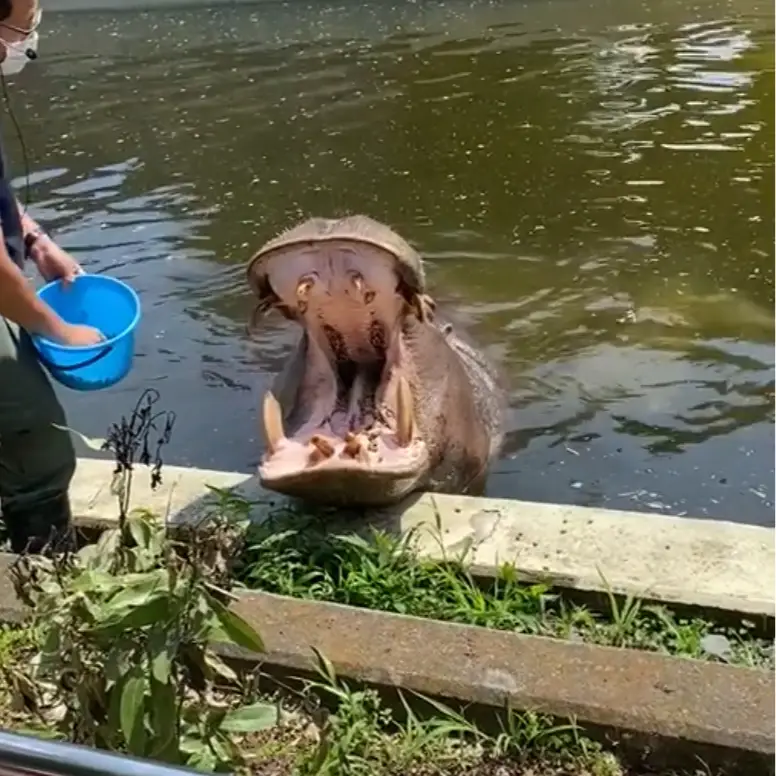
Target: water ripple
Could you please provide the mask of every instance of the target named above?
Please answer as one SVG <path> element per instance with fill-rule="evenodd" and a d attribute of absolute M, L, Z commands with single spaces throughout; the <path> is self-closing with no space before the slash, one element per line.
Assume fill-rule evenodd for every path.
<path fill-rule="evenodd" d="M 255 406 L 298 335 L 272 315 L 248 338 L 244 328 L 253 306 L 244 281 L 244 264 L 256 247 L 304 215 L 366 211 L 390 223 L 416 243 L 426 259 L 433 292 L 503 365 L 514 387 L 507 450 L 490 486 L 492 494 L 644 509 L 656 508 L 764 522 L 771 520 L 773 457 L 773 26 L 770 11 L 751 0 L 734 16 L 724 1 L 704 5 L 619 3 L 477 3 L 311 4 L 291 0 L 271 6 L 233 4 L 190 9 L 51 15 L 41 62 L 25 70 L 13 95 L 31 153 L 33 209 L 89 269 L 130 280 L 143 298 L 144 319 L 138 342 L 138 366 L 123 385 L 103 395 L 66 397 L 76 427 L 98 435 L 138 390 L 149 382 L 161 387 L 181 419 L 170 453 L 175 462 L 248 470 L 261 454 Z M 658 494 L 645 504 L 631 494 Z"/>

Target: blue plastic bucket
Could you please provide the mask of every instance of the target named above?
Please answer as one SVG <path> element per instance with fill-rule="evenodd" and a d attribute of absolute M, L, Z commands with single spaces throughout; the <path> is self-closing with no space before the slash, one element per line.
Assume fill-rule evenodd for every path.
<path fill-rule="evenodd" d="M 66 323 L 87 325 L 96 328 L 106 337 L 105 341 L 93 346 L 73 347 L 57 343 L 37 335 L 32 336 L 41 362 L 48 370 L 53 378 L 66 387 L 79 391 L 93 391 L 113 386 L 124 378 L 131 370 L 134 353 L 134 333 L 141 316 L 140 302 L 134 290 L 121 281 L 106 275 L 79 275 L 69 287 L 59 280 L 47 284 L 38 291 L 38 296 L 52 308 Z"/>

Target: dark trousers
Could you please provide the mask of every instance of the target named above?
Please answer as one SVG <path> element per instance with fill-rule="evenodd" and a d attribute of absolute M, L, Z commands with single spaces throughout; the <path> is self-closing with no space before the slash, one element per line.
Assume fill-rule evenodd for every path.
<path fill-rule="evenodd" d="M 14 324 L 0 317 L 0 509 L 10 537 L 13 551 L 36 550 L 57 531 L 66 527 L 70 520 L 68 490 L 75 468 L 75 452 L 69 432 L 58 427 L 66 427 L 65 413 L 27 335 Z"/>

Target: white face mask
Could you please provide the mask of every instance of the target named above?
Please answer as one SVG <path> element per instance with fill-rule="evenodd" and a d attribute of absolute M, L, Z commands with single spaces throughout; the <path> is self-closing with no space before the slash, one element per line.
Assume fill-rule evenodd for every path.
<path fill-rule="evenodd" d="M 6 52 L 5 58 L 0 64 L 0 70 L 3 76 L 11 76 L 20 73 L 29 61 L 36 58 L 39 37 L 37 31 L 33 31 L 26 39 L 14 42 L 9 42 L 3 41 L 0 45 L 4 45 Z"/>
<path fill-rule="evenodd" d="M 5 57 L 0 64 L 0 71 L 4 77 L 19 74 L 24 68 L 28 61 L 36 58 L 39 38 L 37 30 L 41 20 L 42 13 L 39 8 L 29 32 L 6 23 L 0 22 L 0 29 L 6 29 L 26 36 L 18 40 L 11 42 L 1 39 L 0 44 L 5 50 Z"/>

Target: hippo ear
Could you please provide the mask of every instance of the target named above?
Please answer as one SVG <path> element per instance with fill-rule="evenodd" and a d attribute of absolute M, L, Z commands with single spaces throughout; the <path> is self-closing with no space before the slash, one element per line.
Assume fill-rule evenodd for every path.
<path fill-rule="evenodd" d="M 260 300 L 254 309 L 246 326 L 247 334 L 252 335 L 257 331 L 259 319 L 265 316 L 274 309 L 278 310 L 287 320 L 296 320 L 296 318 L 286 305 L 281 303 L 277 296 L 273 293 L 271 296 L 267 296 Z"/>
<path fill-rule="evenodd" d="M 249 286 L 254 295 L 259 299 L 260 305 L 264 299 L 274 294 L 270 285 L 265 267 L 264 258 L 264 251 L 260 250 L 253 255 L 249 261 L 246 270 L 246 279 Z"/>
<path fill-rule="evenodd" d="M 276 308 L 286 319 L 295 320 L 295 316 L 287 306 L 283 303 L 270 284 L 268 275 L 265 270 L 264 261 L 265 254 L 263 250 L 256 253 L 249 262 L 246 273 L 248 285 L 253 293 L 258 299 L 258 303 L 250 319 L 248 326 L 249 331 L 255 327 L 258 319 Z"/>
<path fill-rule="evenodd" d="M 425 294 L 415 294 L 409 299 L 407 303 L 410 313 L 415 315 L 423 323 L 429 323 L 433 321 L 435 316 L 436 304 L 432 298 Z"/>
<path fill-rule="evenodd" d="M 273 310 L 277 310 L 285 319 L 293 321 L 297 319 L 296 315 L 279 298 L 274 292 L 270 291 L 267 295 L 260 299 L 251 316 L 248 326 L 249 332 L 256 328 L 258 319 L 268 314 Z"/>
<path fill-rule="evenodd" d="M 436 303 L 433 298 L 426 294 L 419 295 L 421 305 L 424 311 L 424 319 L 431 323 L 434 320 L 436 311 Z"/>

